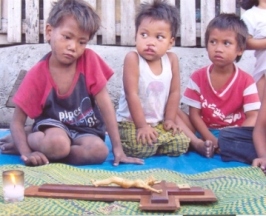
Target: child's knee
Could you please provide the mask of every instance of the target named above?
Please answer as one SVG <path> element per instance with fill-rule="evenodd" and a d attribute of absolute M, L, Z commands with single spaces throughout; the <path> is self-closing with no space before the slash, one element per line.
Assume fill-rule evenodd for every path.
<path fill-rule="evenodd" d="M 108 153 L 108 148 L 101 148 L 95 151 L 92 151 L 89 153 L 85 155 L 84 156 L 84 160 L 86 164 L 101 164 L 105 161 L 107 157 L 109 152 Z"/>
<path fill-rule="evenodd" d="M 92 139 L 88 140 L 84 139 L 79 145 L 74 145 L 72 149 L 72 154 L 74 148 L 78 148 L 81 150 L 77 150 L 75 155 L 75 157 L 79 158 L 82 162 L 80 163 L 91 164 L 99 164 L 103 163 L 106 159 L 109 153 L 109 150 L 105 143 L 102 139 L 94 137 L 96 139 Z"/>
<path fill-rule="evenodd" d="M 150 157 L 156 154 L 158 147 L 157 145 L 144 145 L 140 143 L 140 144 L 136 142 L 122 142 L 122 146 L 124 151 L 127 156 L 141 158 L 145 158 Z"/>
<path fill-rule="evenodd" d="M 157 151 L 158 147 L 158 145 L 154 145 L 142 144 L 141 142 L 137 142 L 136 138 L 136 134 L 137 132 L 134 123 L 130 122 L 121 122 L 117 125 L 119 125 L 119 129 L 122 146 L 124 151 L 127 156 L 141 158 L 146 158 L 155 155 Z"/>
<path fill-rule="evenodd" d="M 101 164 L 106 160 L 108 155 L 108 151 L 105 152 L 103 151 L 99 152 L 97 152 L 97 153 L 96 155 L 95 153 L 91 164 Z"/>
<path fill-rule="evenodd" d="M 67 136 L 64 136 L 59 134 L 58 136 L 53 136 L 44 138 L 43 142 L 41 142 L 41 145 L 43 146 L 40 146 L 41 150 L 48 158 L 57 160 L 65 157 L 70 153 L 71 141 Z"/>
<path fill-rule="evenodd" d="M 178 134 L 173 137 L 171 136 L 167 137 L 167 139 L 161 142 L 163 143 L 158 149 L 157 155 L 158 154 L 162 155 L 160 154 L 171 156 L 178 156 L 187 152 L 190 144 L 190 139 L 183 133 L 179 133 L 181 134 Z"/>
<path fill-rule="evenodd" d="M 109 150 L 105 143 L 102 141 L 103 142 L 98 142 L 94 149 L 96 150 L 93 153 L 93 154 L 95 157 L 96 164 L 97 163 L 103 163 L 106 159 L 109 153 Z"/>

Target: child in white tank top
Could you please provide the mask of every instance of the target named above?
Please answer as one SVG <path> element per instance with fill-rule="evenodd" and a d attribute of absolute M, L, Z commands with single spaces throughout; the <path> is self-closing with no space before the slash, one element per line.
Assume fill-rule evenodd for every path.
<path fill-rule="evenodd" d="M 196 137 L 193 132 L 189 129 L 177 114 L 182 114 L 179 109 L 180 89 L 180 78 L 178 60 L 177 56 L 172 52 L 167 52 L 175 44 L 175 38 L 178 28 L 178 13 L 176 8 L 161 0 L 156 0 L 152 3 L 142 3 L 140 9 L 135 21 L 136 29 L 136 51 L 132 51 L 127 54 L 124 62 L 123 81 L 123 85 L 121 97 L 119 101 L 119 107 L 117 111 L 117 120 L 119 124 L 119 131 L 125 153 L 129 156 L 144 158 L 157 154 L 164 154 L 172 156 L 177 156 L 187 152 L 190 143 L 199 152 L 205 156 L 210 157 L 213 153 L 213 147 L 212 142 L 208 141 L 204 142 Z"/>

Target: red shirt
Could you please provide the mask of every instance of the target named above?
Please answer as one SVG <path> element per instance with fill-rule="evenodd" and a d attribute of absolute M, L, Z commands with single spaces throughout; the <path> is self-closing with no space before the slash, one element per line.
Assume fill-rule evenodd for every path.
<path fill-rule="evenodd" d="M 13 99 L 15 104 L 21 108 L 29 117 L 35 119 L 35 123 L 45 119 L 52 119 L 60 121 L 72 129 L 86 133 L 87 132 L 94 133 L 87 128 L 91 128 L 97 130 L 103 130 L 103 122 L 98 108 L 93 97 L 105 87 L 108 79 L 112 76 L 113 72 L 101 58 L 96 53 L 89 49 L 86 49 L 82 56 L 77 61 L 77 65 L 76 72 L 69 90 L 65 95 L 58 95 L 58 89 L 51 76 L 48 65 L 51 53 L 49 53 L 39 62 L 32 68 L 28 72 Z"/>
<path fill-rule="evenodd" d="M 256 86 L 252 77 L 248 74 L 235 66 L 236 69 L 234 74 L 225 86 L 219 92 L 215 91 L 211 84 L 210 77 L 210 71 L 211 65 L 198 70 L 192 74 L 187 87 L 182 98 L 182 102 L 192 107 L 197 108 L 201 110 L 201 116 L 208 128 L 220 128 L 230 126 L 241 126 L 245 118 L 245 112 L 254 110 L 258 110 L 260 107 L 260 101 L 258 95 Z"/>

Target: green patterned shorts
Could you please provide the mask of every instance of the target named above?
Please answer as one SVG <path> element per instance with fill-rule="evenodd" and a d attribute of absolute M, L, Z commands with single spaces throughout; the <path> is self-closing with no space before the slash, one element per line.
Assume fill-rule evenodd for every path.
<path fill-rule="evenodd" d="M 190 140 L 183 132 L 177 134 L 173 136 L 171 131 L 165 131 L 161 123 L 154 127 L 158 134 L 157 142 L 152 145 L 145 145 L 140 142 L 137 142 L 136 137 L 137 131 L 133 122 L 119 122 L 118 124 L 120 136 L 124 152 L 128 156 L 143 158 L 149 157 L 153 155 L 159 155 L 178 156 L 182 154 L 187 152 L 189 146 Z"/>

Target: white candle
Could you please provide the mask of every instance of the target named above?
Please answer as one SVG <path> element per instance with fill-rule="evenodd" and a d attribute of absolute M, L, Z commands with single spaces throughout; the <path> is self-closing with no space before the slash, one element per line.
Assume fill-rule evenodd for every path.
<path fill-rule="evenodd" d="M 24 187 L 20 185 L 7 185 L 5 186 L 4 186 L 3 190 L 4 200 L 7 201 L 22 201 L 24 197 Z"/>
<path fill-rule="evenodd" d="M 3 193 L 4 201 L 7 202 L 13 202 L 22 201 L 24 198 L 24 172 L 19 170 L 9 170 L 3 172 Z"/>

